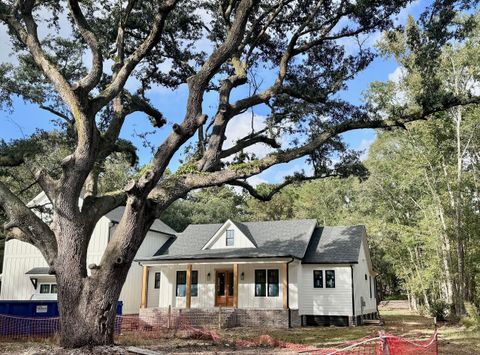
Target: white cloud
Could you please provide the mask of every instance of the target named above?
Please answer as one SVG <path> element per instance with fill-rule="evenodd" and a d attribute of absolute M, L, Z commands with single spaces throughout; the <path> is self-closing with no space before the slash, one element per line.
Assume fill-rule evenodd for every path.
<path fill-rule="evenodd" d="M 420 0 L 417 0 L 410 3 L 404 8 L 403 8 L 395 18 L 394 23 L 396 25 L 405 25 L 408 17 L 412 12 L 414 8 L 420 4 Z"/>
<path fill-rule="evenodd" d="M 265 116 L 253 114 L 250 112 L 246 112 L 232 118 L 229 123 L 226 130 L 226 138 L 223 149 L 228 149 L 235 145 L 238 140 L 249 135 L 253 132 L 257 132 L 266 127 L 265 119 L 267 118 Z M 260 143 L 249 147 L 244 150 L 247 153 L 253 153 L 259 158 L 263 157 L 267 154 L 272 151 L 272 148 L 264 144 Z"/>
<path fill-rule="evenodd" d="M 364 152 L 360 155 L 360 160 L 363 161 L 367 159 L 369 150 L 371 145 L 374 143 L 375 139 L 376 138 L 372 138 L 370 139 L 362 139 L 359 144 L 357 148 L 357 150 L 360 150 Z"/>
<path fill-rule="evenodd" d="M 403 105 L 407 103 L 407 93 L 399 88 L 399 84 L 404 80 L 407 73 L 406 69 L 404 67 L 398 66 L 395 70 L 388 75 L 388 80 L 391 81 L 397 85 L 397 90 L 394 97 L 395 104 L 399 105 Z"/>
<path fill-rule="evenodd" d="M 269 182 L 265 179 L 264 179 L 258 175 L 255 176 L 253 176 L 247 179 L 247 182 L 251 185 L 255 187 L 261 184 L 265 184 Z"/>
<path fill-rule="evenodd" d="M 398 66 L 394 71 L 388 74 L 388 80 L 389 80 L 395 83 L 399 83 L 403 80 L 407 73 L 406 74 L 406 70 L 404 67 Z"/>

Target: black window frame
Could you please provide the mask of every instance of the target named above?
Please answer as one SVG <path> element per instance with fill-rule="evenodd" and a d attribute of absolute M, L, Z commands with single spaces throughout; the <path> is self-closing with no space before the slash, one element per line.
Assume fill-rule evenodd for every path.
<path fill-rule="evenodd" d="M 186 297 L 186 275 L 187 271 L 185 270 L 177 270 L 176 273 L 176 297 Z M 180 285 L 185 285 L 183 295 L 181 294 L 179 294 L 179 286 L 182 286 Z"/>
<path fill-rule="evenodd" d="M 40 284 L 39 287 L 39 293 L 42 294 L 50 294 L 51 286 L 50 284 Z M 42 286 L 43 287 L 46 286 L 47 288 L 47 292 L 43 292 L 42 290 Z"/>
<path fill-rule="evenodd" d="M 186 290 L 187 280 L 187 271 L 183 270 L 177 270 L 176 275 L 176 297 L 186 297 L 186 293 L 187 289 Z M 198 270 L 192 270 L 191 273 L 191 282 L 190 289 L 191 291 L 190 296 L 193 297 L 197 297 L 198 295 Z M 181 285 L 185 285 L 185 288 L 184 295 L 179 295 L 179 290 L 178 286 Z M 182 279 L 185 279 L 185 284 L 181 279 L 182 283 L 179 283 L 179 275 L 182 275 Z"/>
<path fill-rule="evenodd" d="M 255 269 L 254 274 L 255 287 L 254 294 L 255 292 L 255 297 L 266 297 L 267 293 L 266 287 L 267 279 L 267 270 L 265 269 Z M 257 277 L 260 278 L 259 274 L 263 272 L 263 281 L 257 279 Z M 260 285 L 260 291 L 262 292 L 257 292 L 259 291 L 256 285 Z"/>
<path fill-rule="evenodd" d="M 268 269 L 267 272 L 267 293 L 268 297 L 278 297 L 280 293 L 279 279 L 280 277 L 279 269 Z M 276 285 L 276 294 L 272 292 L 271 291 L 271 285 Z M 273 276 L 272 280 L 273 280 L 271 283 L 271 275 Z M 276 281 L 274 280 L 276 275 Z"/>
<path fill-rule="evenodd" d="M 197 297 L 198 295 L 198 270 L 192 270 L 191 275 L 191 297 Z"/>
<path fill-rule="evenodd" d="M 57 284 L 51 284 L 50 287 L 50 293 L 53 294 L 58 294 L 58 288 Z"/>
<path fill-rule="evenodd" d="M 335 288 L 336 286 L 335 274 L 335 270 L 325 270 L 325 288 Z M 329 274 L 332 275 L 333 275 L 333 286 L 329 286 Z"/>
<path fill-rule="evenodd" d="M 234 229 L 227 229 L 226 232 L 226 246 L 230 247 L 235 245 L 235 233 Z M 229 240 L 231 240 L 231 244 L 229 244 Z"/>
<path fill-rule="evenodd" d="M 313 287 L 316 288 L 324 288 L 324 278 L 323 271 L 325 270 L 313 270 Z M 315 277 L 319 274 L 320 276 L 320 280 L 321 280 L 319 285 L 316 284 L 316 281 L 317 277 Z"/>
<path fill-rule="evenodd" d="M 161 272 L 155 272 L 154 277 L 154 289 L 159 289 L 160 287 Z"/>

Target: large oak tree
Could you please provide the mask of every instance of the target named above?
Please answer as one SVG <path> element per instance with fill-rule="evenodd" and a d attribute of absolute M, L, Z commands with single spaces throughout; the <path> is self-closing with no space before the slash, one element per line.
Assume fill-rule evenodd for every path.
<path fill-rule="evenodd" d="M 44 222 L 14 194 L 6 184 L 0 182 L 0 206 L 6 219 L 5 230 L 8 236 L 34 245 L 41 251 L 57 279 L 61 326 L 61 345 L 68 347 L 112 343 L 116 302 L 135 254 L 154 220 L 173 202 L 194 189 L 225 184 L 241 186 L 260 199 L 269 199 L 274 193 L 294 180 L 365 173 L 356 154 L 348 149 L 339 135 L 353 129 L 397 127 L 447 108 L 479 101 L 469 94 L 458 96 L 439 90 L 428 64 L 436 61 L 436 48 L 459 33 L 451 23 L 456 10 L 469 4 L 446 1 L 435 3 L 420 20 L 429 35 L 409 42 L 425 69 L 421 77 L 425 90 L 414 109 L 400 107 L 389 117 L 369 105 L 356 107 L 340 99 L 338 93 L 346 87 L 346 83 L 373 60 L 374 55 L 364 43 L 365 36 L 392 28 L 392 18 L 410 1 L 406 0 L 316 0 L 211 0 L 89 1 L 12 0 L 0 2 L 0 19 L 8 29 L 16 56 L 15 64 L 1 64 L 0 97 L 4 105 L 12 104 L 12 97 L 18 96 L 55 115 L 61 128 L 74 140 L 72 152 L 62 160 L 60 172 L 55 173 L 32 163 L 28 155 L 8 154 L 0 157 L 2 166 L 26 164 L 52 203 L 51 223 Z M 138 177 L 121 190 L 102 192 L 98 189 L 102 163 L 114 152 L 134 152 L 131 145 L 118 138 L 127 117 L 136 111 L 147 115 L 155 128 L 170 131 L 163 142 L 150 141 L 156 148 L 149 164 Z M 267 194 L 257 191 L 244 180 L 269 168 L 304 156 L 314 167 L 314 176 L 297 175 Z M 127 208 L 98 265 L 86 265 L 87 246 L 96 223 L 104 214 L 122 204 Z M 175 123 L 168 125 L 161 108 L 148 99 L 149 90 L 156 85 L 175 90 L 184 85 L 188 92 L 183 117 L 168 118 Z M 244 113 L 257 107 L 269 110 L 264 127 L 238 139 L 235 145 L 227 147 L 225 134 L 228 124 L 246 117 Z M 187 161 L 174 173 L 169 175 L 166 170 L 174 154 L 187 144 L 191 144 Z M 207 117 L 203 101 L 208 91 L 218 93 L 212 117 Z M 259 157 L 247 152 L 257 143 L 269 146 L 269 154 Z M 133 77 L 139 83 L 138 90 L 127 90 L 126 82 Z M 46 36 L 39 36 L 38 24 L 50 30 Z M 89 66 L 82 65 L 84 56 L 90 59 Z"/>

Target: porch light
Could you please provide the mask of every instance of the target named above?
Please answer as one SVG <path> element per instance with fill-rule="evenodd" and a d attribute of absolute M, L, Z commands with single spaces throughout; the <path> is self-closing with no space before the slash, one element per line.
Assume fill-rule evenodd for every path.
<path fill-rule="evenodd" d="M 243 280 L 244 280 L 244 276 L 245 276 L 244 272 L 241 272 L 240 279 Z"/>
<path fill-rule="evenodd" d="M 209 271 L 207 274 L 207 281 L 210 281 L 211 275 L 211 274 Z"/>

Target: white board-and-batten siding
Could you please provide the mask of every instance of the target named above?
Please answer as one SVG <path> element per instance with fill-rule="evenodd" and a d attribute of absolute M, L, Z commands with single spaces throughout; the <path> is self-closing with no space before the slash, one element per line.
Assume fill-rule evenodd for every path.
<path fill-rule="evenodd" d="M 2 276 L 2 285 L 0 295 L 0 300 L 30 300 L 34 294 L 39 294 L 39 286 L 43 281 L 51 283 L 56 283 L 55 278 L 49 275 L 38 277 L 37 289 L 34 289 L 29 276 L 25 274 L 34 267 L 47 267 L 48 265 L 39 250 L 35 247 L 27 243 L 16 240 L 10 240 L 5 245 Z M 140 305 L 142 277 L 142 267 L 133 262 L 121 292 L 119 300 L 123 302 L 123 314 L 133 314 L 138 313 Z M 102 256 L 109 240 L 109 236 L 113 234 L 116 224 L 111 222 L 108 218 L 102 217 L 97 224 L 90 240 L 87 253 L 87 266 L 93 263 L 99 264 Z M 148 232 L 143 243 L 134 258 L 150 257 L 153 251 L 158 250 L 165 242 L 169 236 L 156 232 Z M 52 300 L 56 295 L 50 295 Z M 90 269 L 86 271 L 90 274 Z"/>
<path fill-rule="evenodd" d="M 283 309 L 282 266 L 280 263 L 258 263 L 254 264 L 242 263 L 238 265 L 238 308 L 245 308 L 268 309 Z M 192 264 L 192 271 L 198 270 L 198 296 L 191 296 L 191 308 L 211 308 L 215 307 L 215 279 L 217 270 L 233 270 L 232 264 L 199 264 Z M 158 292 L 157 305 L 153 302 L 147 299 L 149 307 L 152 305 L 160 307 L 166 307 L 170 306 L 178 308 L 186 308 L 185 297 L 176 297 L 176 275 L 177 271 L 187 271 L 187 265 L 170 265 L 151 268 L 150 275 L 160 270 L 161 274 L 160 285 L 160 292 Z M 279 270 L 279 292 L 278 296 L 255 297 L 255 269 L 275 269 Z M 157 293 L 154 290 L 153 277 L 149 277 L 149 290 L 148 297 L 155 297 Z M 290 298 L 295 304 L 297 296 L 292 297 L 292 293 L 290 293 Z M 296 288 L 292 287 L 289 289 L 296 292 Z M 243 272 L 243 280 L 240 278 Z M 210 272 L 210 278 L 207 277 Z M 288 275 L 292 275 L 291 271 Z"/>
<path fill-rule="evenodd" d="M 131 266 L 122 290 L 119 299 L 124 302 L 123 310 L 123 314 L 138 314 L 141 301 L 141 294 L 143 274 L 143 267 L 136 262 L 133 262 Z M 136 254 L 134 260 L 138 258 L 152 257 L 152 251 L 158 250 L 170 237 L 166 235 L 158 232 L 149 231 Z M 149 285 L 152 285 L 151 290 L 149 287 L 150 292 L 155 293 L 154 284 L 154 272 L 149 272 Z"/>
<path fill-rule="evenodd" d="M 31 244 L 16 240 L 9 240 L 5 245 L 2 275 L 2 283 L 0 299 L 5 300 L 28 300 L 32 298 L 33 294 L 39 293 L 39 286 L 35 291 L 29 276 L 25 274 L 34 267 L 49 267 L 40 251 Z M 87 265 L 94 263 L 99 263 L 107 242 L 110 225 L 110 221 L 106 218 L 102 217 L 97 224 L 92 235 L 88 248 L 87 257 Z M 38 285 L 44 280 L 51 280 L 50 282 L 55 283 L 53 276 L 46 275 L 39 278 Z"/>

